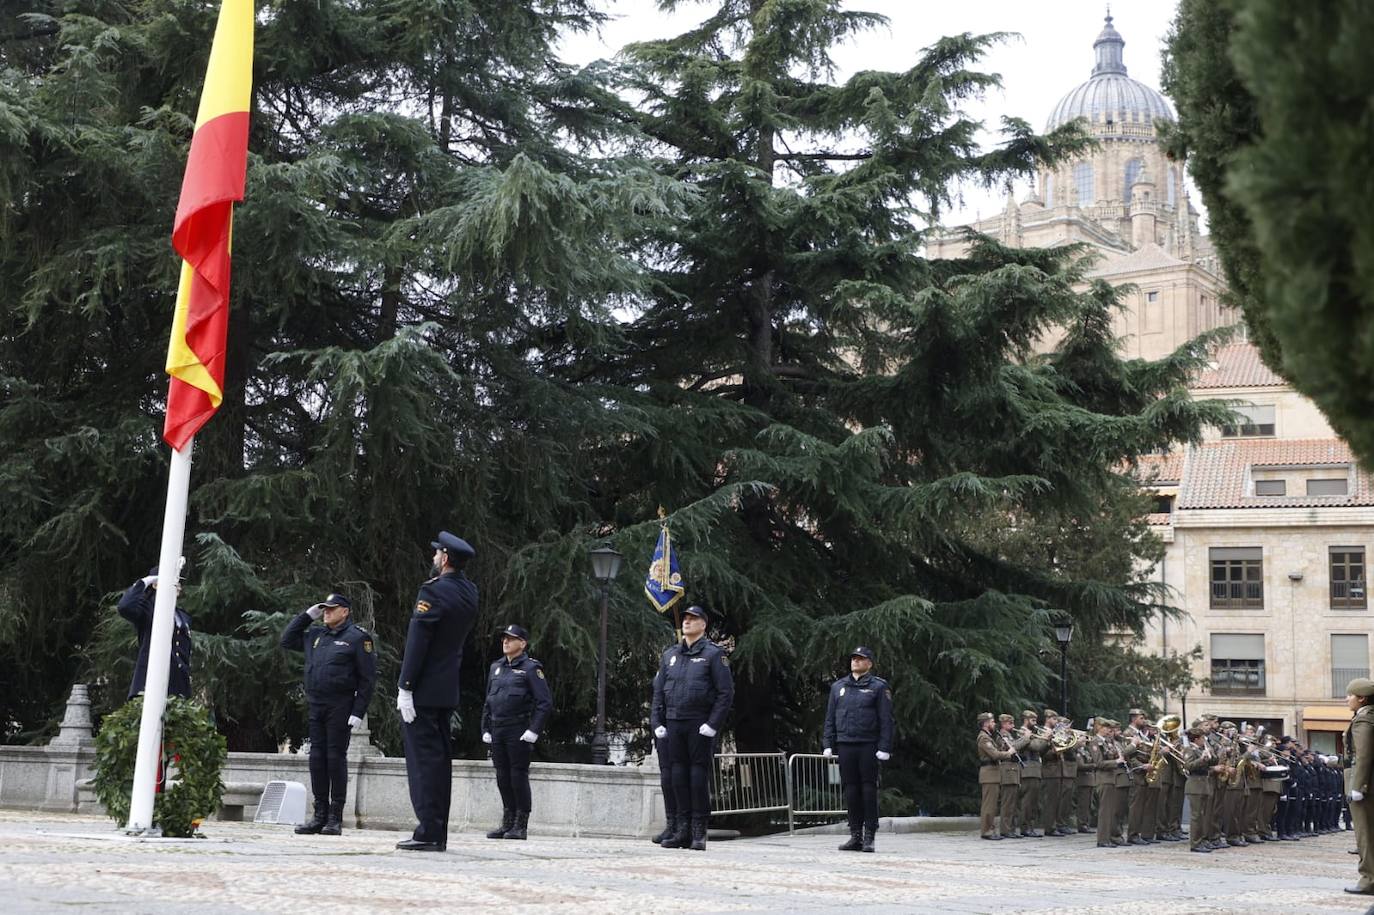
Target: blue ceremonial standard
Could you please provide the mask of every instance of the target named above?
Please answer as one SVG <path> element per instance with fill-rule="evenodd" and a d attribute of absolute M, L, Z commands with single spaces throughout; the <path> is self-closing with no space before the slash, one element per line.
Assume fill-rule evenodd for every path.
<path fill-rule="evenodd" d="M 673 548 L 668 527 L 664 525 L 660 531 L 645 583 L 645 594 L 659 612 L 666 612 L 681 599 L 685 590 L 679 569 L 676 553 Z"/>

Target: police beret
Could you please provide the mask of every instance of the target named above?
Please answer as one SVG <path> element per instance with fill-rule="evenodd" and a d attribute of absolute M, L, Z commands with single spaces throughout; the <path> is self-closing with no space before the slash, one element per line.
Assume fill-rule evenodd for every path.
<path fill-rule="evenodd" d="M 435 541 L 431 541 L 431 547 L 435 549 L 441 549 L 449 553 L 451 559 L 458 561 L 466 560 L 475 556 L 475 549 L 463 539 L 447 531 L 440 531 Z"/>
<path fill-rule="evenodd" d="M 342 594 L 334 593 L 330 593 L 321 603 L 326 606 L 336 607 L 351 608 L 351 604 L 348 598 Z"/>
<path fill-rule="evenodd" d="M 982 712 L 977 717 L 977 722 L 980 724 L 985 721 L 993 720 L 995 716 L 990 712 Z"/>
<path fill-rule="evenodd" d="M 862 646 L 858 646 L 850 654 L 850 658 L 857 657 L 862 657 L 870 661 L 874 661 L 874 652 L 869 648 Z"/>
<path fill-rule="evenodd" d="M 709 622 L 710 616 L 708 612 L 702 607 L 698 605 L 693 605 L 686 608 L 683 612 L 685 616 L 695 616 Z"/>
<path fill-rule="evenodd" d="M 1367 697 L 1374 696 L 1374 680 L 1366 678 L 1357 678 L 1350 681 L 1346 688 L 1346 694 L 1362 697 Z"/>
<path fill-rule="evenodd" d="M 1144 711 L 1138 708 L 1132 708 L 1128 710 L 1128 717 L 1140 716 L 1144 717 L 1145 713 Z"/>
<path fill-rule="evenodd" d="M 1029 717 L 1033 717 L 1038 718 L 1038 713 L 1030 709 L 1026 709 L 1021 713 L 1023 718 Z"/>
<path fill-rule="evenodd" d="M 529 642 L 529 637 L 528 631 L 522 626 L 515 624 L 510 624 L 501 631 L 503 635 L 520 639 Z"/>
<path fill-rule="evenodd" d="M 997 717 L 999 722 L 1013 722 L 1015 719 L 1009 714 L 1001 714 Z"/>

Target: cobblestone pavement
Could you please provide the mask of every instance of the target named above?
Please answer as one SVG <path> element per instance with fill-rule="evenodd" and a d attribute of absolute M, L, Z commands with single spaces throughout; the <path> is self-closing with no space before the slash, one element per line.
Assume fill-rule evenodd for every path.
<path fill-rule="evenodd" d="M 476 833 L 454 836 L 445 855 L 398 852 L 392 846 L 403 833 L 351 830 L 338 838 L 293 836 L 287 828 L 211 822 L 204 840 L 133 840 L 120 836 L 104 818 L 0 812 L 0 901 L 4 912 L 274 912 L 319 909 L 333 913 L 449 911 L 496 906 L 524 911 L 607 912 L 842 911 L 861 904 L 869 911 L 940 913 L 1122 913 L 1363 913 L 1374 899 L 1343 894 L 1355 875 L 1351 833 L 1200 855 L 1189 854 L 1184 843 L 1099 851 L 1088 836 L 989 843 L 967 833 L 879 834 L 877 854 L 839 853 L 837 837 L 812 835 L 713 842 L 705 853 L 660 849 L 644 840 L 544 838 L 535 824 L 528 842 L 491 841 Z"/>

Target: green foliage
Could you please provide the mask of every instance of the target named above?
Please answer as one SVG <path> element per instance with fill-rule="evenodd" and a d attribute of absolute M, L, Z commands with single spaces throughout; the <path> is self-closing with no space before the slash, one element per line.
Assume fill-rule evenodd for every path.
<path fill-rule="evenodd" d="M 165 761 L 165 788 L 154 796 L 153 821 L 166 837 L 192 837 L 196 823 L 217 811 L 225 788 L 219 776 L 228 756 L 225 738 L 217 732 L 204 706 L 178 697 L 169 697 L 163 717 L 162 755 Z M 137 755 L 143 700 L 140 695 L 103 719 L 96 740 L 96 770 L 93 782 L 98 799 L 121 828 L 128 822 Z"/>
<path fill-rule="evenodd" d="M 1184 0 L 1169 43 L 1165 84 L 1180 108 L 1179 152 L 1189 152 L 1208 207 L 1217 249 L 1268 364 L 1314 400 L 1367 466 L 1374 464 L 1374 300 L 1368 280 L 1374 269 L 1374 245 L 1366 218 L 1372 198 L 1368 178 L 1373 166 L 1367 101 L 1374 86 L 1366 49 L 1374 34 L 1374 9 L 1358 0 L 1294 5 L 1276 0 L 1229 0 L 1223 4 Z"/>

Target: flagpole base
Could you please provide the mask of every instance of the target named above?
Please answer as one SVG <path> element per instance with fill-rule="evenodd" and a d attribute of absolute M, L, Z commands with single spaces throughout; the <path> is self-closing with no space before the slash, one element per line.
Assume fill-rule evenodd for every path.
<path fill-rule="evenodd" d="M 163 837 L 162 830 L 156 825 L 145 827 L 132 827 L 123 829 L 123 834 L 130 837 L 153 838 L 159 838 Z"/>

